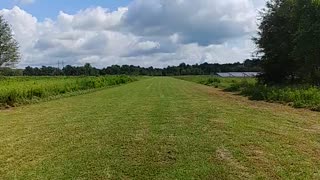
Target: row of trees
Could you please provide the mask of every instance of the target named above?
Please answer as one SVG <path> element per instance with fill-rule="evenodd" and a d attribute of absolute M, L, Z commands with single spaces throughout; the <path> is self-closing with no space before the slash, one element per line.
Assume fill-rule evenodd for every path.
<path fill-rule="evenodd" d="M 137 66 L 129 65 L 121 65 L 123 66 L 116 65 L 110 66 L 102 69 L 98 69 L 93 67 L 89 64 L 85 64 L 84 66 L 74 66 L 68 65 L 61 69 L 53 67 L 48 67 L 44 66 L 40 68 L 35 67 L 35 68 L 30 67 L 26 67 L 23 71 L 23 75 L 30 76 L 55 76 L 59 75 L 74 76 L 78 76 L 85 75 L 89 76 L 108 75 L 118 75 L 122 74 L 129 75 L 134 75 L 157 76 L 169 76 L 192 75 L 206 75 L 213 74 L 219 72 L 240 72 L 244 71 L 248 72 L 251 71 L 256 72 L 261 71 L 260 66 L 261 61 L 256 59 L 251 60 L 247 60 L 243 63 L 223 64 L 211 64 L 207 63 L 192 65 L 182 63 L 178 66 L 169 66 L 166 68 L 155 68 L 151 67 L 147 68 Z"/>
<path fill-rule="evenodd" d="M 320 85 L 320 0 L 270 0 L 267 4 L 267 8 L 262 13 L 261 25 L 259 27 L 259 32 L 258 37 L 254 39 L 260 50 L 262 56 L 264 73 L 260 78 L 262 82 L 269 83 L 275 83 L 279 84 L 284 83 L 305 83 L 317 85 Z"/>

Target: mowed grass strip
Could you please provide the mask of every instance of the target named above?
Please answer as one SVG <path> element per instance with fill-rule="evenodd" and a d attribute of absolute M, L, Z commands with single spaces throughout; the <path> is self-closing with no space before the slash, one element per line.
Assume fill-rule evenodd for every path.
<path fill-rule="evenodd" d="M 189 82 L 171 78 L 151 78 L 129 84 L 84 95 L 15 108 L 0 112 L 0 178 L 5 179 L 246 179 L 250 178 L 275 179 L 320 179 L 320 118 L 319 113 L 294 109 L 281 105 L 250 101 L 243 97 L 233 96 L 213 88 Z"/>

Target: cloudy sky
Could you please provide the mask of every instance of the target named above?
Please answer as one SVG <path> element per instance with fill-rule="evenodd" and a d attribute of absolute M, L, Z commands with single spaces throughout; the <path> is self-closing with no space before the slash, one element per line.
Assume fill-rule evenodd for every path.
<path fill-rule="evenodd" d="M 115 64 L 128 64 L 144 66 L 164 67 L 170 65 L 177 65 L 182 62 L 191 64 L 207 62 L 214 63 L 225 63 L 242 61 L 246 58 L 250 58 L 255 47 L 250 38 L 256 34 L 258 10 L 264 6 L 265 0 L 151 0 L 54 0 L 1 0 L 0 13 L 12 26 L 15 37 L 19 43 L 22 57 L 19 67 L 48 65 L 56 66 L 59 60 L 65 64 L 82 65 L 86 62 L 98 67 L 103 67 Z"/>

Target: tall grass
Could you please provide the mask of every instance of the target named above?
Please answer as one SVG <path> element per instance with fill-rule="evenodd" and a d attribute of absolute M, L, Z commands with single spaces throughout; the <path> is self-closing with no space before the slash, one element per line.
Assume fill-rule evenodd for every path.
<path fill-rule="evenodd" d="M 32 101 L 47 98 L 54 96 L 62 95 L 68 93 L 86 90 L 116 85 L 123 84 L 135 81 L 137 79 L 132 77 L 126 76 L 106 76 L 102 77 L 8 77 L 0 77 L 0 107 L 16 106 L 16 105 L 28 103 Z"/>
<path fill-rule="evenodd" d="M 320 111 L 320 91 L 319 87 L 309 86 L 269 86 L 258 84 L 256 80 L 252 78 L 221 78 L 209 76 L 187 76 L 178 78 L 181 79 L 191 81 L 198 83 L 223 89 L 230 92 L 239 92 L 239 94 L 249 97 L 249 99 L 254 100 L 261 100 L 269 102 L 275 102 L 287 104 L 292 106 L 296 108 L 307 108 L 316 111 Z"/>
<path fill-rule="evenodd" d="M 256 79 L 252 78 L 223 78 L 216 76 L 178 76 L 180 77 L 175 77 L 175 78 L 183 80 L 190 81 L 197 83 L 199 83 L 205 85 L 223 89 L 230 88 L 232 85 L 237 84 L 244 81 L 252 84 L 256 83 Z"/>
<path fill-rule="evenodd" d="M 261 100 L 271 102 L 278 102 L 288 104 L 296 108 L 307 108 L 316 111 L 320 111 L 320 90 L 318 87 L 310 86 L 282 86 L 284 87 L 278 86 L 269 86 L 256 84 L 252 85 L 248 84 L 241 84 L 239 90 L 240 94 L 247 96 L 252 100 Z"/>

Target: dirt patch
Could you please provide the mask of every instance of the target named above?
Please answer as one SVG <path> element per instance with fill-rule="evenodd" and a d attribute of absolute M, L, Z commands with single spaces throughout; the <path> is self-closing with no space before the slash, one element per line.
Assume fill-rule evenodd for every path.
<path fill-rule="evenodd" d="M 315 124 L 313 125 L 312 125 L 308 127 L 300 127 L 300 129 L 304 131 L 313 133 L 318 134 L 320 134 L 320 125 L 316 124 Z"/>
<path fill-rule="evenodd" d="M 266 151 L 261 148 L 261 147 L 254 145 L 247 145 L 243 148 L 245 148 L 246 155 L 252 165 L 254 165 L 259 169 L 260 169 L 265 172 L 268 172 L 272 177 L 277 178 L 278 178 L 275 173 L 271 175 L 270 172 L 273 172 L 273 164 L 275 164 L 275 163 L 269 156 L 266 152 Z"/>
<path fill-rule="evenodd" d="M 238 160 L 235 159 L 230 151 L 224 147 L 221 147 L 216 150 L 216 158 L 221 161 L 225 163 L 230 166 L 231 169 L 234 169 L 233 173 L 234 172 L 240 172 L 235 175 L 239 176 L 240 178 L 244 178 L 247 179 L 251 177 L 249 173 L 247 168 L 241 164 Z"/>

